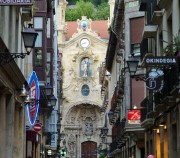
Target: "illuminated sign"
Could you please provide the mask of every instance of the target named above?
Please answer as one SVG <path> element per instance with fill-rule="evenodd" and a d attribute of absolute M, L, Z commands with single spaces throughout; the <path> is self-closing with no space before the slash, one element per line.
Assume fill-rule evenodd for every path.
<path fill-rule="evenodd" d="M 25 5 L 32 5 L 32 0 L 0 0 L 0 6 L 4 5 L 2 6 L 16 5 L 20 5 L 18 6 Z"/>
<path fill-rule="evenodd" d="M 29 79 L 28 84 L 30 88 L 30 96 L 34 98 L 35 100 L 34 102 L 29 104 L 28 102 L 27 105 L 27 111 L 30 124 L 33 125 L 35 124 L 38 112 L 39 106 L 39 101 L 38 103 L 40 96 L 40 92 L 38 79 L 36 74 L 35 71 L 33 71 Z"/>
<path fill-rule="evenodd" d="M 146 81 L 146 85 L 147 89 L 154 92 L 158 92 L 162 90 L 164 85 L 164 72 L 162 70 L 158 69 L 151 69 L 151 71 L 147 74 Z"/>
<path fill-rule="evenodd" d="M 140 110 L 129 110 L 128 113 L 128 123 L 131 124 L 140 124 L 141 112 Z"/>

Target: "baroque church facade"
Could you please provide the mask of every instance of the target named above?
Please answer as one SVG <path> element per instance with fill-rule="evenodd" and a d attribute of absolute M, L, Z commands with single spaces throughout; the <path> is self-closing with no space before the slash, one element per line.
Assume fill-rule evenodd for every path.
<path fill-rule="evenodd" d="M 61 142 L 63 146 L 67 149 L 67 157 L 87 157 L 88 153 L 93 158 L 97 157 L 97 148 L 101 142 L 100 133 L 101 129 L 104 125 L 105 121 L 105 113 L 102 109 L 101 86 L 99 80 L 99 68 L 105 60 L 109 35 L 108 32 L 108 20 L 97 21 L 93 21 L 85 16 L 81 16 L 83 17 L 74 22 L 66 22 L 64 16 L 67 3 L 63 0 L 59 4 L 59 19 L 58 32 L 59 36 L 58 43 L 59 41 L 58 48 L 61 56 L 62 88 L 61 113 L 62 118 L 61 123 L 61 132 L 65 132 L 65 137 Z"/>

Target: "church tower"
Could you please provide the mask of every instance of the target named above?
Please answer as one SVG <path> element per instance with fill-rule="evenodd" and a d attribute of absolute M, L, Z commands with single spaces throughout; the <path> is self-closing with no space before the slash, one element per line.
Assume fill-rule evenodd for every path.
<path fill-rule="evenodd" d="M 65 13 L 66 7 L 68 3 L 66 0 L 59 0 L 58 9 L 58 13 L 57 18 L 58 16 L 57 20 L 58 19 L 57 21 L 58 25 L 57 23 L 58 29 L 58 45 L 63 45 L 65 40 L 66 25 L 65 20 Z"/>
<path fill-rule="evenodd" d="M 108 3 L 110 7 L 110 19 L 109 17 L 110 20 L 110 24 L 112 21 L 114 10 L 115 0 L 109 0 Z"/>

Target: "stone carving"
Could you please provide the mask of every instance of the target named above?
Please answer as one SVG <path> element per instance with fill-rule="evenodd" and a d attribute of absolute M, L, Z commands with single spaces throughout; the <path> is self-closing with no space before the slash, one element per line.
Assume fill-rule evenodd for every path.
<path fill-rule="evenodd" d="M 76 141 L 75 136 L 71 134 L 69 137 L 68 142 L 67 146 L 68 144 L 68 151 L 72 156 L 75 152 L 76 142 L 75 144 Z"/>
<path fill-rule="evenodd" d="M 88 62 L 84 61 L 83 66 L 83 73 L 84 71 L 83 77 L 87 77 L 88 76 L 87 71 L 88 73 Z"/>
<path fill-rule="evenodd" d="M 92 135 L 93 133 L 93 122 L 91 118 L 89 117 L 88 116 L 85 120 L 84 125 L 84 129 L 85 135 Z"/>
<path fill-rule="evenodd" d="M 77 109 L 75 108 L 73 108 L 69 113 L 67 116 L 66 120 L 67 124 L 75 124 L 76 119 Z"/>

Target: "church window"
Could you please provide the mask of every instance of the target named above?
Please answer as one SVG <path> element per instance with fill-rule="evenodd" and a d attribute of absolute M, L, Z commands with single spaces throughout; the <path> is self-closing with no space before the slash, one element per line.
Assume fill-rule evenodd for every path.
<path fill-rule="evenodd" d="M 90 91 L 89 86 L 87 85 L 83 85 L 81 89 L 81 92 L 83 96 L 88 96 Z"/>

